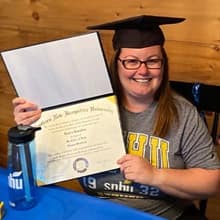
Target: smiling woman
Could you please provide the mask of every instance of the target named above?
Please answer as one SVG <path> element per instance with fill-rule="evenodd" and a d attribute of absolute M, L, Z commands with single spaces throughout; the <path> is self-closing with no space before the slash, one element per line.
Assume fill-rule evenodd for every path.
<path fill-rule="evenodd" d="M 202 121 L 195 108 L 183 98 L 172 93 L 169 86 L 168 60 L 164 45 L 165 38 L 159 26 L 163 24 L 169 24 L 183 22 L 184 18 L 173 18 L 144 15 L 90 27 L 88 29 L 114 30 L 113 45 L 115 52 L 110 66 L 114 89 L 118 97 L 119 106 L 121 115 L 122 127 L 128 154 L 118 160 L 121 171 L 126 179 L 131 181 L 126 183 L 131 187 L 132 192 L 119 192 L 119 188 L 112 188 L 107 190 L 102 186 L 118 186 L 122 179 L 119 173 L 109 173 L 85 177 L 84 180 L 91 178 L 95 179 L 96 187 L 94 188 L 84 185 L 86 192 L 93 194 L 102 195 L 106 190 L 106 196 L 117 202 L 121 202 L 130 206 L 134 206 L 131 197 L 135 198 L 136 208 L 156 214 L 171 219 L 205 219 L 193 205 L 190 200 L 209 196 L 213 194 L 213 190 L 206 190 L 210 183 L 216 192 L 219 186 L 220 171 L 219 173 L 220 163 L 215 151 L 214 156 L 214 160 L 211 159 L 214 149 L 211 139 Z M 204 143 L 208 144 L 202 157 L 197 154 L 205 147 Z M 150 189 L 156 189 L 157 193 L 153 196 L 148 193 Z M 204 175 L 212 180 L 211 182 L 203 180 Z M 205 156 L 208 151 L 210 156 L 209 159 Z M 203 184 L 198 187 L 202 180 Z M 195 210 L 190 213 L 188 210 Z M 205 170 L 208 166 L 210 170 Z M 200 156 L 200 162 L 197 161 Z M 143 198 L 149 198 L 144 201 Z M 184 206 L 185 200 L 188 200 Z M 200 137 L 202 132 L 203 138 Z"/>
<path fill-rule="evenodd" d="M 209 0 L 201 2 L 201 0 L 187 1 L 142 0 L 138 1 L 131 0 L 121 1 L 116 0 L 106 1 L 95 0 L 91 1 L 44 1 L 34 0 L 6 1 L 0 1 L 1 14 L 0 12 L 0 45 L 1 51 L 24 46 L 66 37 L 85 32 L 86 25 L 91 25 L 135 15 L 148 13 L 153 14 L 173 16 L 181 16 L 186 17 L 186 22 L 174 25 L 163 25 L 162 28 L 165 34 L 166 38 L 165 46 L 169 56 L 170 66 L 170 76 L 172 80 L 191 82 L 198 81 L 212 85 L 220 85 L 220 62 L 219 21 L 219 15 L 220 7 L 219 0 Z M 7 132 L 8 128 L 14 125 L 13 110 L 11 101 L 16 95 L 9 77 L 4 67 L 2 60 L 0 60 L 0 102 L 2 106 L 0 110 L 0 166 L 6 166 L 7 156 Z M 129 147 L 140 148 L 145 146 L 145 141 L 152 148 L 158 149 L 157 154 L 152 154 L 155 162 L 156 156 L 167 155 L 171 153 L 162 147 L 162 142 L 158 141 L 160 147 L 156 148 L 155 139 L 147 136 L 131 134 Z M 220 193 L 218 196 L 208 200 L 209 204 L 207 208 L 207 214 L 210 220 L 218 220 L 220 215 Z M 111 41 L 112 31 L 102 31 L 101 37 L 106 55 L 108 59 L 112 56 Z M 139 124 L 133 120 L 131 123 Z M 175 130 L 175 135 L 179 133 Z M 215 100 L 218 101 L 217 95 Z"/>
<path fill-rule="evenodd" d="M 117 163 L 120 168 L 80 178 L 80 182 L 86 193 L 100 197 L 104 197 L 116 202 L 147 212 L 173 220 L 206 219 L 194 205 L 193 200 L 212 196 L 218 191 L 220 182 L 220 162 L 207 129 L 196 108 L 182 97 L 172 92 L 169 85 L 168 60 L 164 45 L 165 38 L 159 26 L 165 24 L 172 24 L 182 22 L 183 18 L 166 17 L 142 15 L 104 24 L 93 26 L 89 29 L 100 29 L 115 30 L 113 38 L 113 47 L 115 51 L 110 68 L 114 91 L 117 95 L 121 122 L 127 154 L 118 159 Z M 19 104 L 15 106 L 15 118 L 20 117 Z M 113 138 L 111 131 L 108 136 Z M 38 118 L 42 116 L 39 113 Z"/>

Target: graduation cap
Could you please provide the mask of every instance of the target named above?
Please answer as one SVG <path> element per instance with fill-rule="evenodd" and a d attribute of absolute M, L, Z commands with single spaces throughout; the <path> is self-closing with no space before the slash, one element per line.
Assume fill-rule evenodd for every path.
<path fill-rule="evenodd" d="M 113 38 L 113 46 L 114 50 L 121 48 L 141 48 L 149 46 L 158 45 L 163 45 L 165 40 L 164 35 L 162 31 L 159 26 L 161 25 L 178 23 L 183 21 L 186 19 L 184 18 L 168 17 L 158 16 L 144 15 L 132 17 L 125 19 L 111 22 L 92 26 L 88 26 L 87 29 L 94 30 L 94 29 L 101 30 L 114 30 L 115 32 Z"/>

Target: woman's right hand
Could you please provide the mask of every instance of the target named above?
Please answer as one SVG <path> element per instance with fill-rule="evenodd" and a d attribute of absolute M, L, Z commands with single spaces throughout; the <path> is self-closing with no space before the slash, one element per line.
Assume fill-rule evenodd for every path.
<path fill-rule="evenodd" d="M 41 115 L 41 111 L 42 112 L 37 105 L 26 100 L 20 97 L 17 97 L 12 100 L 12 103 L 14 107 L 14 119 L 17 124 L 28 125 L 30 125 L 39 119 Z"/>

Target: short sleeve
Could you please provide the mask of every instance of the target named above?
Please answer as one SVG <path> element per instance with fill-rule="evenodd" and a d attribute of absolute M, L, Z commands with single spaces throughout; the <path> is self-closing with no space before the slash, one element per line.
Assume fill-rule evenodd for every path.
<path fill-rule="evenodd" d="M 202 168 L 213 169 L 220 168 L 220 163 L 219 158 L 211 137 L 204 121 L 194 106 L 188 105 L 187 109 L 185 112 L 185 121 L 183 129 L 183 133 L 181 147 L 181 153 L 186 167 L 188 168 L 197 167 Z"/>

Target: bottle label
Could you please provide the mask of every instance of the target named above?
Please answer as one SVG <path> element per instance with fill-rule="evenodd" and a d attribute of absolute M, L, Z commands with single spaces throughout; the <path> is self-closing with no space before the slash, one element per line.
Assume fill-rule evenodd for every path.
<path fill-rule="evenodd" d="M 17 172 L 13 172 L 9 174 L 8 179 L 8 184 L 10 188 L 18 190 L 22 190 L 23 188 L 23 182 L 22 175 L 22 171 L 15 171 Z"/>

